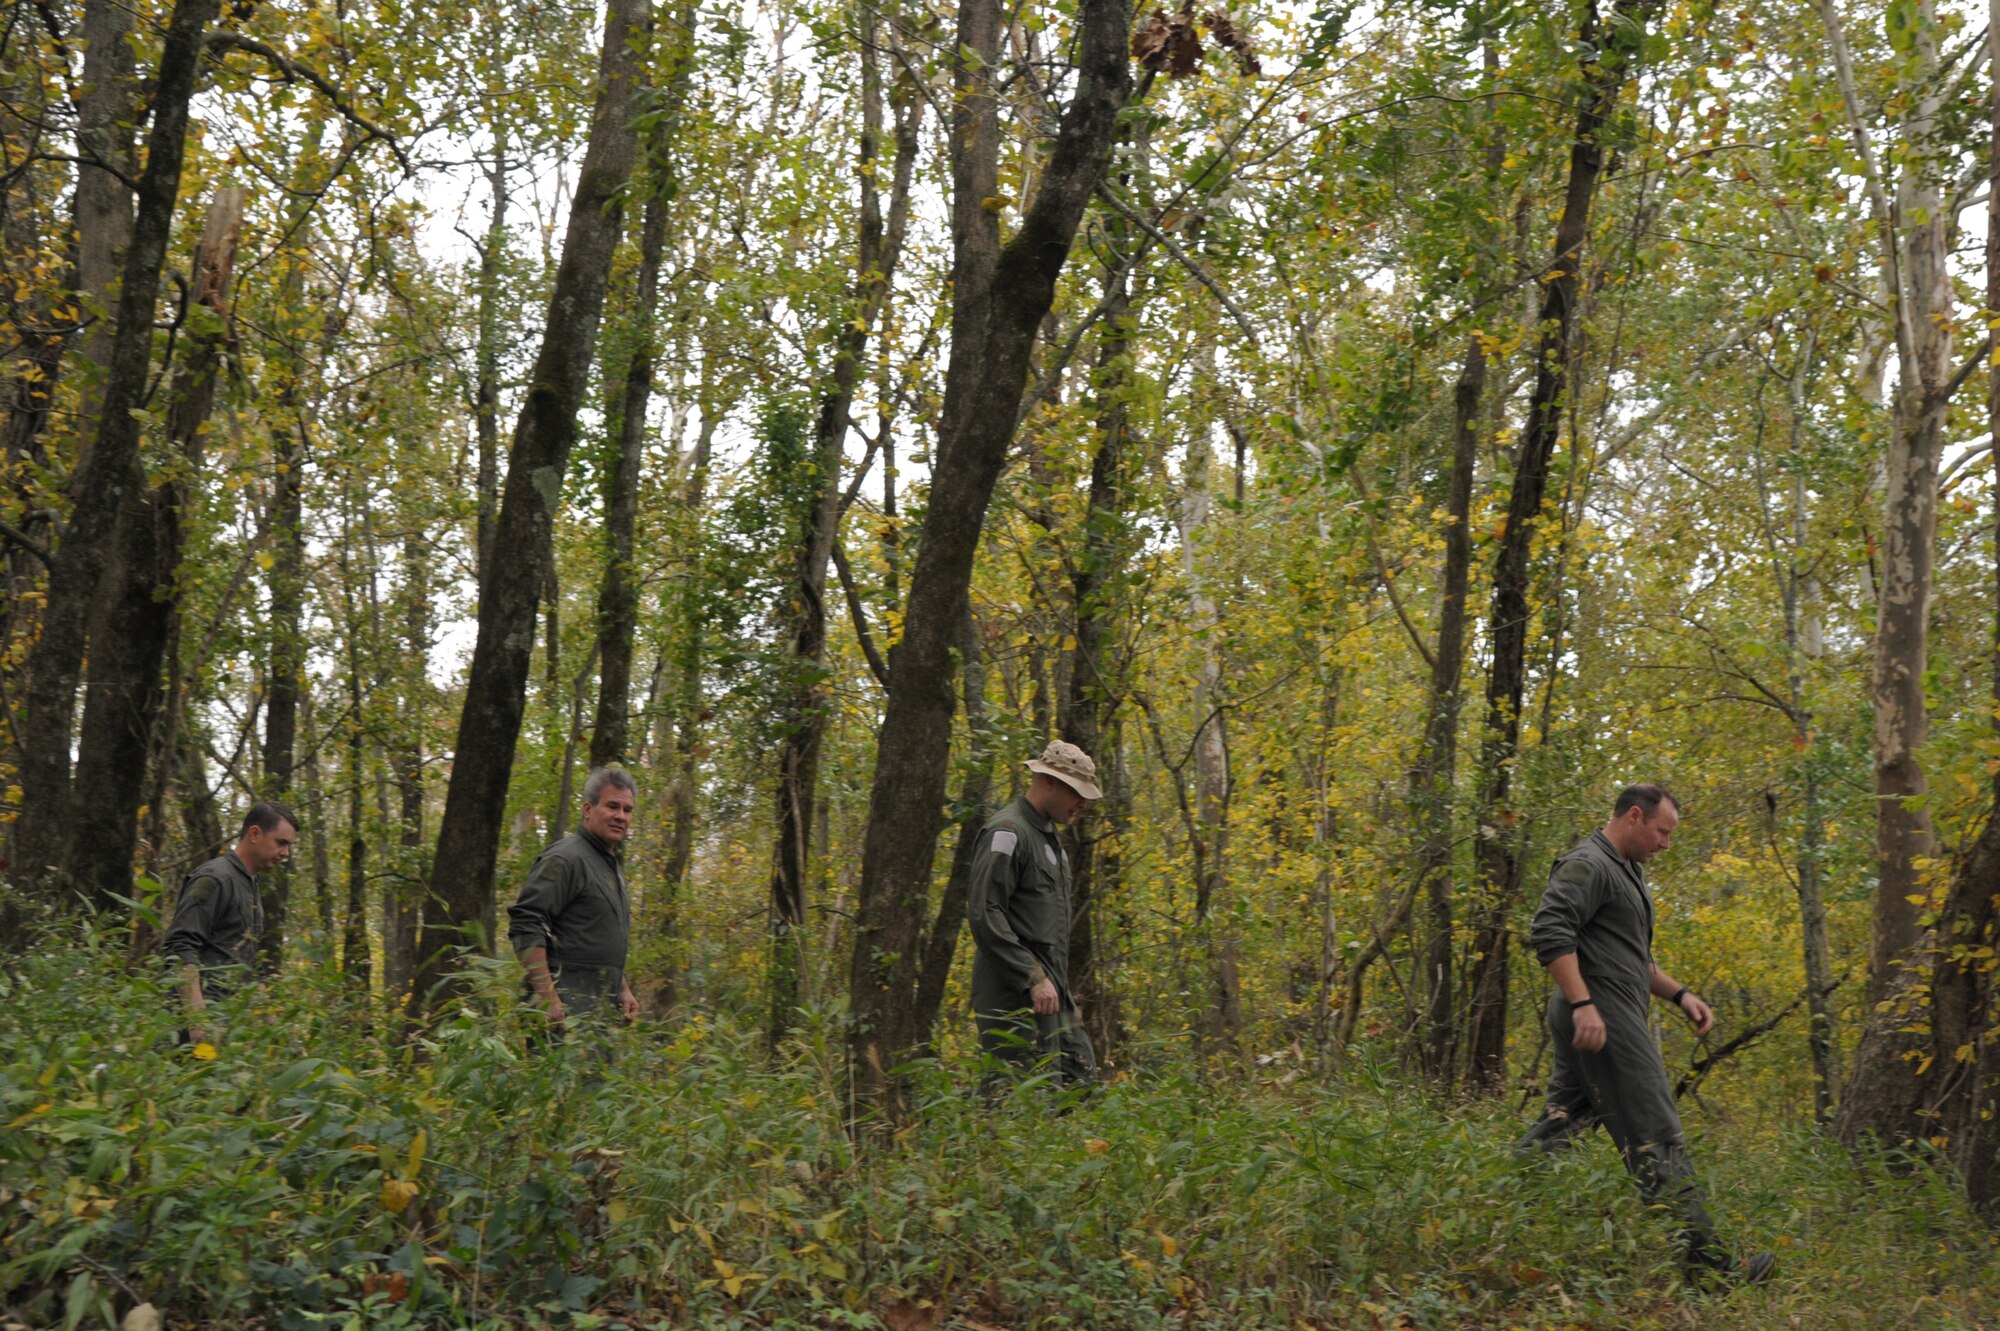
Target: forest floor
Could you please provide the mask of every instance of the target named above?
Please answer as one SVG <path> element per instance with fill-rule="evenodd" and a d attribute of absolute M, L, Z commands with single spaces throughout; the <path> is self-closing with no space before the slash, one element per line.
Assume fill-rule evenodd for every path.
<path fill-rule="evenodd" d="M 1442 1105 L 1362 1057 L 1332 1080 L 1288 1063 L 1206 1078 L 1162 1052 L 1079 1105 L 1030 1086 L 989 1110 L 972 1091 L 976 1069 L 955 1059 L 917 1069 L 915 1120 L 858 1154 L 843 1127 L 836 1042 L 819 1028 L 774 1064 L 753 1037 L 708 1014 L 612 1034 L 606 1057 L 579 1041 L 551 1056 L 526 1057 L 504 963 L 488 967 L 458 1009 L 414 1047 L 387 1041 L 379 1013 L 324 971 L 297 971 L 238 1001 L 215 1049 L 176 1050 L 163 980 L 90 941 L 26 957 L 0 997 L 0 1325 L 114 1328 L 141 1301 L 175 1327 L 884 1327 L 891 1331 L 1009 1328 L 2000 1328 L 2000 1247 L 1943 1175 L 1925 1164 L 1853 1157 L 1806 1124 L 1749 1112 L 1694 1120 L 1698 1159 L 1719 1219 L 1739 1241 L 1778 1252 L 1778 1274 L 1768 1286 L 1701 1292 L 1677 1279 L 1664 1220 L 1644 1211 L 1604 1137 L 1546 1167 L 1519 1167 L 1508 1150 L 1529 1116 L 1514 1099 Z"/>

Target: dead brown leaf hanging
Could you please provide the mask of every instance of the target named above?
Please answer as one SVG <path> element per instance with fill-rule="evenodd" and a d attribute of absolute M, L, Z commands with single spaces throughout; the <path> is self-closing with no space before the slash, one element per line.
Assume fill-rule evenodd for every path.
<path fill-rule="evenodd" d="M 1218 10 L 1212 10 L 1203 15 L 1203 22 L 1217 44 L 1233 52 L 1244 72 L 1254 76 L 1261 73 L 1261 64 L 1255 53 L 1253 40 L 1235 25 L 1228 15 Z"/>
<path fill-rule="evenodd" d="M 1199 66 L 1202 54 L 1200 39 L 1192 15 L 1184 13 L 1169 14 L 1157 10 L 1134 35 L 1132 45 L 1133 56 L 1148 70 L 1167 73 L 1171 78 L 1183 78 L 1193 73 Z"/>

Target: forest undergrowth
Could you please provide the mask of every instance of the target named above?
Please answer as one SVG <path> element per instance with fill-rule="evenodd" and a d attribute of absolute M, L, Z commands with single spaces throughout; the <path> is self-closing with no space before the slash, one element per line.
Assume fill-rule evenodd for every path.
<path fill-rule="evenodd" d="M 1604 1138 L 1546 1168 L 1517 1166 L 1508 1149 L 1526 1120 L 1519 1100 L 1444 1104 L 1359 1052 L 1335 1078 L 1286 1059 L 1202 1076 L 1182 1053 L 1140 1049 L 1131 1070 L 1081 1104 L 1030 1085 L 989 1111 L 970 1062 L 949 1058 L 913 1069 L 919 1113 L 860 1152 L 844 1127 L 839 1039 L 822 1024 L 773 1063 L 751 1029 L 703 1012 L 529 1057 L 508 964 L 490 964 L 454 1010 L 413 1043 L 391 1038 L 396 1023 L 325 970 L 299 969 L 232 1003 L 216 1047 L 179 1050 L 163 976 L 127 962 L 114 935 L 23 956 L 0 994 L 0 1320 L 22 1327 L 116 1327 L 135 1304 L 152 1303 L 170 1327 L 528 1327 L 1243 1328 L 1405 1327 L 2000 1328 L 2000 1248 L 1945 1176 L 1925 1162 L 1854 1157 L 1807 1125 L 1755 1106 L 1689 1114 L 1705 1179 L 1728 1232 L 1781 1255 L 1771 1286 L 1713 1292 L 1680 1284 L 1661 1219 L 1645 1213 Z"/>

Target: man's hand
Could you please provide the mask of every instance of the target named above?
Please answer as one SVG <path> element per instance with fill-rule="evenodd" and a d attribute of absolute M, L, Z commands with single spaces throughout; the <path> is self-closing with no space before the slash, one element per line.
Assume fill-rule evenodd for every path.
<path fill-rule="evenodd" d="M 637 1022 L 640 1012 L 639 1002 L 628 981 L 621 982 L 621 992 L 619 1000 L 620 1009 L 627 1024 Z"/>
<path fill-rule="evenodd" d="M 566 1021 L 567 1011 L 558 994 L 551 990 L 548 994 L 537 996 L 551 1026 L 561 1028 Z"/>
<path fill-rule="evenodd" d="M 1603 1049 L 1608 1038 L 1605 1025 L 1595 1005 L 1572 1009 L 1574 1031 L 1572 1043 L 1576 1049 L 1585 1052 L 1596 1052 Z"/>
<path fill-rule="evenodd" d="M 1045 977 L 1036 982 L 1031 988 L 1030 994 L 1033 1010 L 1037 1015 L 1045 1016 L 1054 1015 L 1059 1011 L 1060 1003 L 1059 992 L 1050 980 Z"/>
<path fill-rule="evenodd" d="M 1690 1022 L 1697 1037 L 1705 1037 L 1714 1027 L 1714 1014 L 1711 1007 L 1691 991 L 1681 997 L 1679 1007 Z"/>

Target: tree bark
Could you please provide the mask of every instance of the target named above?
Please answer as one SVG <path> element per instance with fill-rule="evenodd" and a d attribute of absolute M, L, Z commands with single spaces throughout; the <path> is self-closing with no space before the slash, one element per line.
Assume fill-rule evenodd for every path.
<path fill-rule="evenodd" d="M 871 333 L 887 300 L 906 231 L 918 140 L 912 118 L 921 102 L 911 98 L 900 111 L 886 225 L 877 181 L 883 125 L 883 88 L 879 63 L 880 29 L 873 7 L 863 4 L 860 49 L 863 123 L 855 168 L 860 197 L 854 287 L 835 332 L 832 370 L 816 416 L 812 456 L 799 506 L 804 519 L 792 557 L 790 691 L 785 707 L 776 796 L 777 839 L 770 882 L 770 1007 L 767 1039 L 774 1052 L 792 1030 L 799 1004 L 804 961 L 801 951 L 809 867 L 809 839 L 815 816 L 818 770 L 831 699 L 825 666 L 827 571 L 842 514 L 841 468 L 849 420 Z"/>
<path fill-rule="evenodd" d="M 166 619 L 161 654 L 165 670 L 163 715 L 148 738 L 147 861 L 156 866 L 166 823 L 167 790 L 178 764 L 178 733 L 184 708 L 180 647 L 182 624 L 177 585 L 184 556 L 185 515 L 198 489 L 206 453 L 206 440 L 217 384 L 230 339 L 230 288 L 247 195 L 241 187 L 223 187 L 212 198 L 196 252 L 191 298 L 213 321 L 213 327 L 197 325 L 188 335 L 186 360 L 175 378 L 174 395 L 167 419 L 167 434 L 179 458 L 179 468 L 146 496 L 160 541 L 156 569 L 147 571 L 146 590 L 151 593 L 156 583 L 171 590 L 171 599 L 163 601 Z"/>
<path fill-rule="evenodd" d="M 608 0 L 590 140 L 579 175 L 543 337 L 526 402 L 517 422 L 494 540 L 495 553 L 482 574 L 477 634 L 433 869 L 432 902 L 426 911 L 426 977 L 443 974 L 440 950 L 454 941 L 491 949 L 494 923 L 493 876 L 511 769 L 523 714 L 537 602 L 552 547 L 553 523 L 588 378 L 611 262 L 621 231 L 623 192 L 637 151 L 631 104 L 645 72 L 648 8 L 636 0 Z"/>
<path fill-rule="evenodd" d="M 1594 0 L 1587 6 L 1580 32 L 1581 103 L 1571 149 L 1569 175 L 1541 305 L 1534 382 L 1517 453 L 1505 529 L 1495 559 L 1489 637 L 1492 644 L 1487 686 L 1475 855 L 1476 884 L 1474 956 L 1466 1038 L 1466 1079 L 1472 1089 L 1491 1093 L 1504 1081 L 1512 913 L 1521 883 L 1511 799 L 1525 686 L 1532 542 L 1544 504 L 1551 460 L 1560 435 L 1575 341 L 1575 313 L 1590 213 L 1606 161 L 1603 133 L 1630 78 L 1644 34 L 1660 0 L 1616 0 L 1612 22 L 1602 23 Z"/>
<path fill-rule="evenodd" d="M 151 362 L 156 293 L 167 250 L 182 173 L 189 105 L 198 76 L 205 31 L 219 9 L 220 0 L 178 0 L 169 23 L 154 81 L 153 114 L 130 243 L 125 249 L 113 343 L 107 360 L 93 446 L 76 473 L 75 501 L 51 566 L 41 632 L 31 658 L 22 727 L 22 812 L 16 824 L 13 864 L 18 880 L 32 889 L 64 856 L 70 800 L 68 759 L 76 693 L 91 618 L 98 610 L 100 585 L 118 562 L 151 558 L 152 532 L 131 530 L 139 515 L 128 510 L 143 497 L 146 481 L 139 453 L 141 423 L 135 412 L 143 403 Z M 106 826 L 123 825 L 127 868 L 113 877 L 129 889 L 129 862 L 140 780 L 123 776 L 130 791 L 92 795 Z M 135 623 L 133 649 L 158 655 L 159 646 L 147 648 L 143 638 L 160 630 Z M 108 658 L 119 646 L 107 639 L 97 649 Z M 144 745 L 135 764 L 143 771 Z"/>
<path fill-rule="evenodd" d="M 1122 264 L 1108 268 L 1095 386 L 1097 446 L 1094 452 L 1080 554 L 1072 563 L 1070 594 L 1074 613 L 1074 641 L 1058 723 L 1063 738 L 1083 749 L 1096 761 L 1105 798 L 1096 806 L 1089 824 L 1071 833 L 1072 899 L 1069 977 L 1100 1063 L 1109 1063 L 1118 1026 L 1114 996 L 1101 977 L 1101 903 L 1119 887 L 1118 838 L 1125 802 L 1121 765 L 1106 744 L 1124 691 L 1117 655 L 1125 599 L 1122 586 L 1133 543 L 1127 506 L 1132 322 L 1128 268 Z"/>
<path fill-rule="evenodd" d="M 888 1071 L 920 1043 L 911 996 L 917 961 L 914 946 L 927 920 L 953 710 L 951 648 L 964 614 L 972 566 L 987 507 L 1014 432 L 1035 332 L 1053 302 L 1054 288 L 1089 198 L 1105 174 L 1115 128 L 1130 82 L 1126 50 L 1129 12 L 1122 0 L 1082 0 L 1078 10 L 1078 81 L 1033 201 L 1012 240 L 999 247 L 996 214 L 984 204 L 996 194 L 998 133 L 988 72 L 998 64 L 1000 12 L 990 0 L 964 0 L 960 6 L 952 131 L 954 275 L 953 339 L 930 495 L 910 584 L 902 637 L 894 650 L 864 842 L 850 980 L 852 1019 L 850 1034 L 855 1107 L 900 1112 L 900 1086 Z"/>
<path fill-rule="evenodd" d="M 76 294 L 88 318 L 76 342 L 75 360 L 81 369 L 77 426 L 79 451 L 73 481 L 82 479 L 107 386 L 99 376 L 111 361 L 116 335 L 120 280 L 135 224 L 133 191 L 129 183 L 137 171 L 134 150 L 141 95 L 132 43 L 134 9 L 119 0 L 87 0 L 83 14 L 83 82 L 77 104 L 78 167 L 73 202 L 76 232 Z"/>
<path fill-rule="evenodd" d="M 1938 948 L 1955 945 L 1945 921 L 1962 930 L 1985 909 L 1974 904 L 1956 916 L 1958 884 L 1954 883 L 1939 925 L 1923 931 L 1920 918 L 1928 892 L 1916 864 L 1936 852 L 1920 752 L 1927 737 L 1928 618 L 1934 564 L 1938 466 L 1948 406 L 1955 307 L 1949 270 L 1951 217 L 1931 144 L 1942 109 L 1934 4 L 1920 0 L 1901 89 L 1899 130 L 1909 155 L 1895 182 L 1894 200 L 1872 150 L 1840 18 L 1827 0 L 1820 3 L 1853 136 L 1880 228 L 1880 265 L 1900 367 L 1892 406 L 1893 430 L 1884 472 L 1884 518 L 1872 685 L 1878 874 L 1871 947 L 1870 1013 L 1835 1129 L 1843 1141 L 1928 1137 L 1939 1094 L 1932 1078 L 1911 1074 L 1911 1064 L 1927 1055 L 1924 1027 L 1935 1037 L 1943 1022 L 1922 1020 L 1921 1007 L 1945 1000 L 1939 967 L 1955 965 Z"/>
<path fill-rule="evenodd" d="M 1423 740 L 1409 779 L 1412 818 L 1420 837 L 1418 868 L 1426 906 L 1424 967 L 1427 986 L 1423 1063 L 1434 1082 L 1449 1088 L 1455 1073 L 1456 1015 L 1452 984 L 1455 959 L 1455 905 L 1451 872 L 1457 737 L 1471 562 L 1470 504 L 1478 452 L 1478 422 L 1488 363 L 1478 336 L 1470 338 L 1455 391 L 1438 624 Z"/>
<path fill-rule="evenodd" d="M 934 1049 L 935 1033 L 965 916 L 973 858 L 979 836 L 992 812 L 996 755 L 986 699 L 986 655 L 978 623 L 969 606 L 961 629 L 962 693 L 968 739 L 967 774 L 954 811 L 959 830 L 950 871 L 936 914 L 924 939 L 922 965 L 916 985 L 916 1024 L 927 1046 Z"/>

